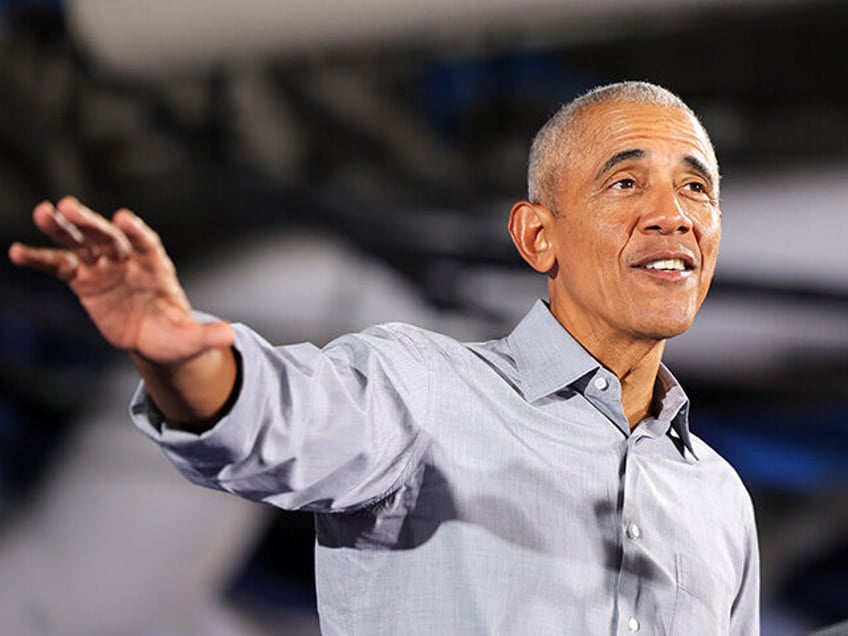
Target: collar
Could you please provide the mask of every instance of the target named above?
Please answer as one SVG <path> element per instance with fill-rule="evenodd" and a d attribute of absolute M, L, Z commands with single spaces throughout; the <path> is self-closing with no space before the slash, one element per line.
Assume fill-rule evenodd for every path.
<path fill-rule="evenodd" d="M 683 445 L 695 459 L 699 460 L 692 445 L 689 427 L 689 399 L 681 385 L 665 365 L 661 363 L 656 380 L 660 385 L 660 393 L 661 409 L 658 419 L 670 419 L 671 429 Z"/>
<path fill-rule="evenodd" d="M 518 384 L 522 394 L 529 403 L 568 387 L 577 388 L 585 383 L 577 383 L 580 379 L 597 372 L 602 366 L 556 319 L 545 302 L 539 299 L 507 338 L 518 372 Z M 688 398 L 677 380 L 665 366 L 661 364 L 657 378 L 660 388 L 661 411 L 657 419 L 670 422 L 670 429 L 674 431 L 684 447 L 697 459 L 692 446 L 688 423 L 689 403 Z"/>
<path fill-rule="evenodd" d="M 524 397 L 529 402 L 533 402 L 543 397 L 569 386 L 579 379 L 600 369 L 601 364 L 588 353 L 555 318 L 544 301 L 539 299 L 507 338 L 519 375 L 519 386 Z"/>

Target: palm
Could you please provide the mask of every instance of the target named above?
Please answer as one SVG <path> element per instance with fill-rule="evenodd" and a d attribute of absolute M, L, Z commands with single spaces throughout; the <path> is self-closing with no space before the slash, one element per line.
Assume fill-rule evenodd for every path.
<path fill-rule="evenodd" d="M 159 362 L 169 362 L 192 355 L 196 346 L 192 332 L 196 325 L 192 318 L 188 304 L 175 278 L 166 273 L 147 270 L 134 259 L 118 262 L 101 258 L 93 265 L 81 265 L 70 284 L 93 321 L 106 339 L 118 348 L 135 351 L 147 358 Z"/>

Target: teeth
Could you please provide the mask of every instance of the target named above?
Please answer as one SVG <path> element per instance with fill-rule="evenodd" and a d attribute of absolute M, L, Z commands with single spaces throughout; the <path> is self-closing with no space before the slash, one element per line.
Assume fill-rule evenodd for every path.
<path fill-rule="evenodd" d="M 666 259 L 654 261 L 647 263 L 643 267 L 647 269 L 662 270 L 674 270 L 681 271 L 686 269 L 684 261 L 681 259 L 678 258 L 674 259 Z"/>

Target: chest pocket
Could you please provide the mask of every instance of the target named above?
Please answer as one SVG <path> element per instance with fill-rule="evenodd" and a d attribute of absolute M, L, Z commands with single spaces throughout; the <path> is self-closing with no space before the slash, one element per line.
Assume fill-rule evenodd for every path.
<path fill-rule="evenodd" d="M 686 555 L 677 554 L 675 558 L 677 581 L 678 588 L 673 616 L 671 634 L 675 635 L 682 634 L 689 636 L 726 636 L 729 632 L 730 612 L 733 596 L 730 586 L 706 563 L 699 563 Z"/>

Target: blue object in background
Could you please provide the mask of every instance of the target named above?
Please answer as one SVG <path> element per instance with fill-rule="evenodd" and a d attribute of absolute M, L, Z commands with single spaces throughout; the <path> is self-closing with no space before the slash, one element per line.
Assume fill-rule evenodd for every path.
<path fill-rule="evenodd" d="M 520 103 L 522 107 L 515 112 L 526 111 L 528 102 L 549 105 L 565 102 L 597 85 L 598 79 L 582 74 L 562 63 L 553 53 L 541 51 L 511 52 L 502 55 L 444 60 L 426 68 L 419 78 L 417 96 L 434 128 L 448 139 L 457 140 L 466 132 L 466 117 L 476 110 L 492 109 L 492 104 Z"/>
<path fill-rule="evenodd" d="M 839 399 L 824 404 L 803 405 L 793 408 L 750 408 L 718 414 L 699 411 L 693 418 L 693 429 L 735 467 L 749 487 L 794 491 L 814 489 L 848 482 L 848 403 Z"/>

